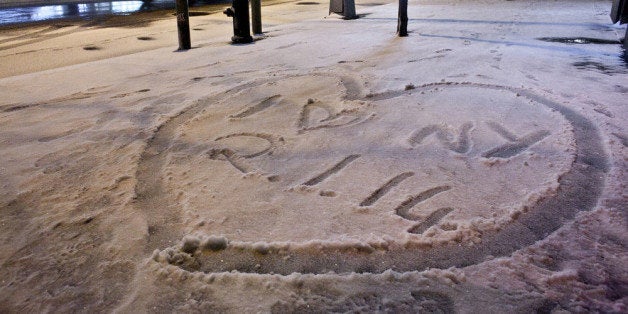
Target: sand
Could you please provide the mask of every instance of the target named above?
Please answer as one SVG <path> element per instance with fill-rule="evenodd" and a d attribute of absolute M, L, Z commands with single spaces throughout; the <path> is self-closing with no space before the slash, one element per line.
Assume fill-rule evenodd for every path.
<path fill-rule="evenodd" d="M 327 16 L 327 3 L 286 2 L 264 7 L 265 34 L 249 45 L 229 45 L 231 21 L 220 14 L 193 16 L 193 50 L 177 52 L 173 20 L 154 16 L 138 28 L 67 26 L 44 26 L 3 31 L 0 114 L 0 264 L 2 312 L 409 312 L 625 312 L 628 301 L 626 169 L 628 72 L 619 44 L 568 44 L 552 38 L 592 38 L 618 42 L 624 28 L 610 25 L 608 1 L 429 1 L 409 1 L 410 37 L 395 37 L 396 4 L 357 1 L 358 20 Z M 137 40 L 143 34 L 156 40 Z"/>

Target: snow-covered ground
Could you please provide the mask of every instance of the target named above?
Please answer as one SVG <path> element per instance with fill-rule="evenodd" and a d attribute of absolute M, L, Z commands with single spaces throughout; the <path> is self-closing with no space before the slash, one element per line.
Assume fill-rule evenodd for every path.
<path fill-rule="evenodd" d="M 430 1 L 409 1 L 409 37 L 396 37 L 396 3 L 357 1 L 358 20 L 327 16 L 327 2 L 289 2 L 263 7 L 265 35 L 249 45 L 230 45 L 231 21 L 219 14 L 192 17 L 194 49 L 176 53 L 176 32 L 172 18 L 157 18 L 133 28 L 80 25 L 45 26 L 0 32 L 0 185 L 0 311 L 235 312 L 562 312 L 627 312 L 628 280 L 626 168 L 628 71 L 619 42 L 625 28 L 609 24 L 610 1 Z M 615 44 L 586 43 L 594 39 Z"/>

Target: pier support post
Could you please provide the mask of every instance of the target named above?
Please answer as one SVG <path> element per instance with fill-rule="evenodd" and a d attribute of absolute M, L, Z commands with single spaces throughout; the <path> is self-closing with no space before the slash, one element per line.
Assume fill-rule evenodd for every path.
<path fill-rule="evenodd" d="M 408 36 L 407 27 L 408 21 L 407 8 L 408 4 L 408 0 L 399 0 L 398 20 L 398 24 L 397 31 L 399 37 L 404 37 Z"/>
<path fill-rule="evenodd" d="M 186 50 L 191 49 L 191 44 L 189 22 L 189 15 L 188 0 L 176 0 L 176 12 L 178 33 L 179 45 L 179 50 Z"/>
<path fill-rule="evenodd" d="M 253 34 L 262 34 L 262 27 L 261 6 L 261 0 L 250 0 L 251 4 L 251 10 L 252 28 Z"/>

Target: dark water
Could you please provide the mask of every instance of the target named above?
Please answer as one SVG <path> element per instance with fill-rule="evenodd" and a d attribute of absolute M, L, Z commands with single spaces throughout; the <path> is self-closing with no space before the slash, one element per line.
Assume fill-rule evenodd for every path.
<path fill-rule="evenodd" d="M 63 19 L 89 19 L 97 17 L 116 15 L 128 15 L 139 12 L 157 11 L 175 8 L 175 0 L 153 0 L 149 2 L 137 1 L 107 1 L 92 3 L 39 6 L 20 7 L 10 8 L 0 8 L 0 26 L 4 25 L 26 23 L 58 20 Z M 222 3 L 225 1 L 189 1 L 195 5 L 199 5 L 217 3 Z"/>
<path fill-rule="evenodd" d="M 549 42 L 553 42 L 569 44 L 618 44 L 621 42 L 617 40 L 600 39 L 598 38 L 580 37 L 545 37 L 541 38 L 538 38 L 538 40 Z"/>
<path fill-rule="evenodd" d="M 570 44 L 606 44 L 621 45 L 623 41 L 621 40 L 613 40 L 584 37 L 542 37 L 544 38 L 536 38 L 542 41 L 559 43 Z M 617 71 L 611 67 L 610 67 L 598 62 L 584 61 L 572 64 L 580 69 L 594 69 L 606 74 L 621 73 L 625 73 L 625 70 Z M 625 67 L 628 68 L 628 50 L 626 45 L 624 45 L 620 54 L 619 57 Z M 628 37 L 628 31 L 626 36 Z"/>

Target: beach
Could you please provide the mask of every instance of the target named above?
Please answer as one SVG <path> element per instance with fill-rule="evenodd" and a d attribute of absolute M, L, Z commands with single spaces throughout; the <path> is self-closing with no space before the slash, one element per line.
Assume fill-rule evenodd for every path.
<path fill-rule="evenodd" d="M 191 8 L 192 50 L 178 50 L 175 18 L 169 10 L 88 20 L 52 21 L 0 29 L 0 279 L 0 312 L 273 312 L 364 312 L 505 313 L 625 312 L 628 301 L 628 251 L 626 177 L 628 66 L 620 43 L 626 27 L 610 24 L 610 1 L 471 1 L 431 0 L 409 1 L 409 37 L 397 37 L 397 2 L 357 1 L 358 19 L 348 20 L 329 12 L 328 3 L 289 1 L 263 4 L 263 32 L 250 44 L 231 44 L 232 22 L 217 5 Z"/>

